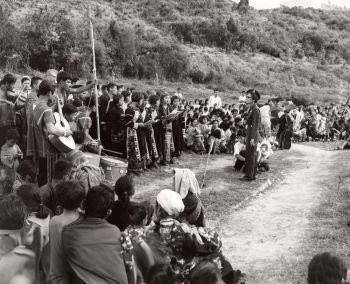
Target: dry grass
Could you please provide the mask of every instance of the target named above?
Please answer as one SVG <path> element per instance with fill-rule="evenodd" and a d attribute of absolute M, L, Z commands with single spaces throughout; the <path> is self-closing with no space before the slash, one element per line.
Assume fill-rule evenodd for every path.
<path fill-rule="evenodd" d="M 250 183 L 239 180 L 244 174 L 232 171 L 233 157 L 229 155 L 215 155 L 210 158 L 205 181 L 205 186 L 200 197 L 203 203 L 207 220 L 210 225 L 216 227 L 222 223 L 228 215 L 228 210 L 256 193 L 261 186 L 269 179 L 275 183 L 279 182 L 288 171 L 291 162 L 286 159 L 281 158 L 286 156 L 286 151 L 277 151 L 271 158 L 270 164 L 271 168 L 270 172 L 261 174 L 257 180 Z M 170 167 L 166 167 L 152 171 L 134 179 L 139 190 L 134 198 L 137 200 L 147 200 L 154 203 L 156 196 L 160 190 L 167 188 L 173 189 L 173 172 Z M 197 179 L 201 185 L 207 155 L 202 156 L 192 153 L 185 152 L 174 167 L 189 168 L 195 172 Z"/>

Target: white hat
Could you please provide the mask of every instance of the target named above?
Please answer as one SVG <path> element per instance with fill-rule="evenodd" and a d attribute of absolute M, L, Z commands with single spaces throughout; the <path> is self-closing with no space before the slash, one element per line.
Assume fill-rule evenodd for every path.
<path fill-rule="evenodd" d="M 177 215 L 182 212 L 184 211 L 184 204 L 180 195 L 176 192 L 172 190 L 168 189 L 164 189 L 158 194 L 156 199 L 159 205 L 171 216 Z"/>

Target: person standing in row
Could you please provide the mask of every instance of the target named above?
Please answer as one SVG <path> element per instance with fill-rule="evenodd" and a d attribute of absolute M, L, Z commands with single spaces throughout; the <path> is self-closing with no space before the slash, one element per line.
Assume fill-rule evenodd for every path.
<path fill-rule="evenodd" d="M 260 138 L 259 130 L 261 122 L 261 118 L 260 111 L 256 103 L 260 98 L 259 92 L 253 89 L 247 90 L 246 102 L 249 108 L 247 116 L 247 135 L 246 142 L 245 165 L 245 175 L 242 180 L 250 181 L 254 180 L 256 176 L 257 172 L 257 146 L 259 142 Z"/>

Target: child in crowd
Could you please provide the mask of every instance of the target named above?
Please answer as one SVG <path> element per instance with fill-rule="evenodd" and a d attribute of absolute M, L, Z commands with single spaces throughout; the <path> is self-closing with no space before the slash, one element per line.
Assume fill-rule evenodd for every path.
<path fill-rule="evenodd" d="M 1 160 L 2 164 L 5 166 L 7 177 L 8 175 L 13 182 L 15 179 L 16 174 L 16 170 L 19 164 L 19 159 L 23 158 L 23 154 L 17 143 L 20 137 L 19 132 L 15 129 L 10 129 L 7 131 L 6 138 L 6 142 L 1 148 Z"/>
<path fill-rule="evenodd" d="M 14 191 L 15 192 L 21 185 L 28 184 L 36 184 L 37 182 L 37 169 L 33 163 L 29 160 L 22 160 L 16 170 L 16 175 L 13 187 Z"/>
<path fill-rule="evenodd" d="M 269 171 L 269 165 L 268 160 L 270 156 L 272 153 L 272 147 L 270 142 L 266 140 L 263 140 L 259 146 L 258 144 L 258 159 L 257 157 L 258 165 L 258 169 L 260 172 L 264 172 Z"/>
<path fill-rule="evenodd" d="M 244 169 L 245 161 L 245 153 L 246 147 L 245 143 L 246 135 L 246 131 L 242 129 L 241 129 L 237 131 L 237 141 L 234 146 L 234 157 L 236 158 L 236 162 L 235 163 L 234 168 L 236 171 L 240 171 Z"/>
<path fill-rule="evenodd" d="M 51 219 L 49 224 L 50 238 L 50 267 L 49 280 L 53 283 L 63 282 L 65 281 L 69 282 L 69 278 L 66 271 L 62 245 L 62 241 L 61 236 L 63 227 L 77 220 L 82 216 L 80 208 L 86 195 L 86 191 L 82 182 L 70 180 L 59 183 L 56 187 L 58 202 L 62 212 L 62 214 Z"/>

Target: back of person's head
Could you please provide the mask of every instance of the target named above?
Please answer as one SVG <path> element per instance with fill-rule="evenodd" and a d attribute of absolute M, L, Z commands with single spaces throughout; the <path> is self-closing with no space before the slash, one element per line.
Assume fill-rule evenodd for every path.
<path fill-rule="evenodd" d="M 72 80 L 73 79 L 71 75 L 72 74 L 68 74 L 70 73 L 64 71 L 60 71 L 57 75 L 57 83 L 60 83 L 62 81 Z"/>
<path fill-rule="evenodd" d="M 20 135 L 17 129 L 8 129 L 6 133 L 6 139 L 9 140 L 13 140 L 17 142 L 15 143 L 17 143 L 20 137 Z"/>
<path fill-rule="evenodd" d="M 33 77 L 32 77 L 30 86 L 31 86 L 32 89 L 38 82 L 43 80 L 41 77 L 35 76 Z"/>
<path fill-rule="evenodd" d="M 104 91 L 108 90 L 108 87 L 107 89 L 108 85 L 102 85 L 101 90 Z"/>
<path fill-rule="evenodd" d="M 221 130 L 219 129 L 215 129 L 212 134 L 213 137 L 217 139 L 221 139 Z"/>
<path fill-rule="evenodd" d="M 347 270 L 343 260 L 334 254 L 327 252 L 319 254 L 314 256 L 309 264 L 308 269 L 308 284 L 341 284 L 343 279 L 346 279 Z"/>
<path fill-rule="evenodd" d="M 35 216 L 40 219 L 45 219 L 50 213 L 49 209 L 44 206 L 42 202 L 40 193 L 39 189 L 36 185 L 30 184 L 24 184 L 19 187 L 16 192 L 17 195 L 22 201 L 25 205 L 29 213 L 35 213 Z"/>
<path fill-rule="evenodd" d="M 121 100 L 124 99 L 122 95 L 120 94 L 115 94 L 117 95 L 113 95 L 113 105 L 118 105 Z"/>
<path fill-rule="evenodd" d="M 78 110 L 76 106 L 72 104 L 66 103 L 68 104 L 65 104 L 62 108 L 62 113 L 65 114 L 69 115 L 74 113 L 78 112 Z"/>
<path fill-rule="evenodd" d="M 176 281 L 175 275 L 169 264 L 168 264 L 162 263 L 164 264 L 156 264 L 150 268 L 148 272 L 147 273 L 145 281 L 148 284 L 174 284 L 176 283 L 175 279 Z"/>
<path fill-rule="evenodd" d="M 10 74 L 6 74 L 0 82 L 0 86 L 3 85 L 7 85 L 5 84 L 10 85 L 16 83 L 17 79 L 14 75 Z"/>
<path fill-rule="evenodd" d="M 113 206 L 114 202 L 114 194 L 113 190 L 106 185 L 102 184 L 92 187 L 88 192 L 84 203 L 85 215 L 86 217 L 99 218 L 103 219 L 107 218 Z"/>
<path fill-rule="evenodd" d="M 200 284 L 204 283 L 209 284 L 222 284 L 224 283 L 221 277 L 221 273 L 219 269 L 216 264 L 208 261 L 203 261 L 199 263 L 198 263 L 191 272 L 190 275 L 190 283 L 193 284 Z"/>
<path fill-rule="evenodd" d="M 68 178 L 71 173 L 73 166 L 72 162 L 71 162 L 64 160 L 57 160 L 54 165 L 53 175 L 53 179 L 58 180 L 63 180 L 64 178 Z"/>
<path fill-rule="evenodd" d="M 132 177 L 128 175 L 126 175 L 121 177 L 116 181 L 115 188 L 115 192 L 118 197 L 118 200 L 124 203 L 126 203 L 129 201 L 130 197 L 131 196 L 135 194 L 134 183 L 134 181 Z"/>
<path fill-rule="evenodd" d="M 130 96 L 131 96 L 131 92 L 128 90 L 124 90 L 126 91 L 122 91 L 121 95 L 122 95 L 124 99 L 125 99 Z"/>
<path fill-rule="evenodd" d="M 131 224 L 134 225 L 139 226 L 144 225 L 144 221 L 148 220 L 147 219 L 147 209 L 144 203 L 132 203 L 128 208 L 128 213 Z"/>
<path fill-rule="evenodd" d="M 62 209 L 70 210 L 74 210 L 79 208 L 81 205 L 86 196 L 86 191 L 84 187 L 84 185 L 81 181 L 69 180 L 68 181 L 64 181 L 59 183 L 55 186 L 55 189 L 57 193 L 58 202 Z"/>
<path fill-rule="evenodd" d="M 85 133 L 82 131 L 74 131 L 72 135 L 74 142 L 79 145 L 83 144 L 83 143 L 85 140 Z"/>
<path fill-rule="evenodd" d="M 0 180 L 0 196 L 4 195 L 8 195 L 12 193 L 13 192 L 13 188 L 14 182 L 9 177 L 5 177 L 5 178 Z"/>
<path fill-rule="evenodd" d="M 32 161 L 26 159 L 22 161 L 21 161 L 18 166 L 16 170 L 17 173 L 23 178 L 29 179 L 28 180 L 29 182 L 34 183 L 36 182 L 37 176 L 37 169 L 35 165 L 34 165 Z"/>
<path fill-rule="evenodd" d="M 133 103 L 134 102 L 140 103 L 144 98 L 144 93 L 140 92 L 134 92 L 131 97 Z"/>
<path fill-rule="evenodd" d="M 151 105 L 155 105 L 157 102 L 158 101 L 160 100 L 159 96 L 155 95 L 151 95 L 149 98 L 149 104 Z"/>
<path fill-rule="evenodd" d="M 72 103 L 72 105 L 76 107 L 76 108 L 80 107 L 84 105 L 83 99 L 79 98 L 75 98 Z"/>
<path fill-rule="evenodd" d="M 0 196 L 0 230 L 19 230 L 23 228 L 25 223 L 25 220 L 27 216 L 27 211 L 26 207 L 21 200 L 21 199 L 14 195 L 7 195 L 5 196 Z"/>
<path fill-rule="evenodd" d="M 49 81 L 45 80 L 40 83 L 39 88 L 38 96 L 46 96 L 50 94 L 50 93 L 54 93 L 55 89 L 55 86 Z"/>
<path fill-rule="evenodd" d="M 249 89 L 247 92 L 247 95 L 250 94 L 252 98 L 253 101 L 256 102 L 259 100 L 260 100 L 260 94 L 257 90 L 253 89 Z"/>

